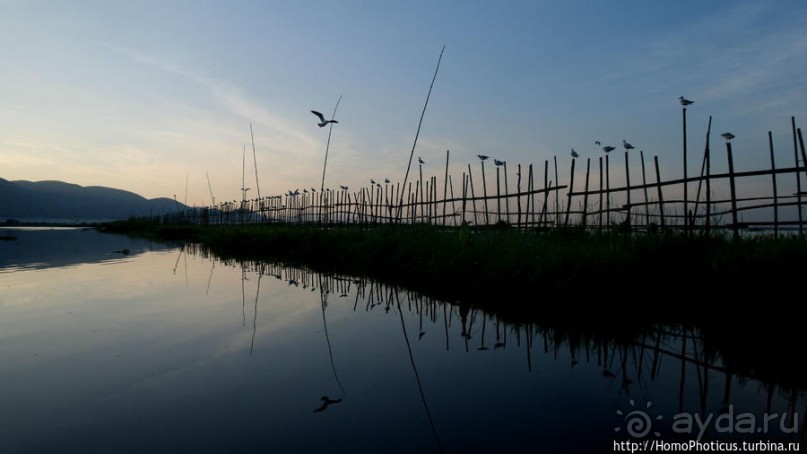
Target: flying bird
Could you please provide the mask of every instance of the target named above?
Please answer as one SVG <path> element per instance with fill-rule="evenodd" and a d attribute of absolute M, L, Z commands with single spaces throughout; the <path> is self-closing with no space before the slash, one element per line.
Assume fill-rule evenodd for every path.
<path fill-rule="evenodd" d="M 694 101 L 692 101 L 683 97 L 684 96 L 679 96 L 679 100 L 681 105 L 685 107 L 694 103 Z"/>
<path fill-rule="evenodd" d="M 425 161 L 420 157 L 418 158 L 419 164 L 425 164 Z"/>
<path fill-rule="evenodd" d="M 478 158 L 483 161 L 487 160 L 489 157 L 490 156 L 482 155 L 478 155 Z"/>
<path fill-rule="evenodd" d="M 500 166 L 506 163 L 504 162 L 506 161 L 501 161 L 496 159 L 494 159 L 494 163 L 496 166 Z"/>
<path fill-rule="evenodd" d="M 571 156 L 574 158 L 578 158 L 579 156 L 579 155 L 572 147 L 571 152 Z"/>
<path fill-rule="evenodd" d="M 334 120 L 325 120 L 323 114 L 317 111 L 312 110 L 311 112 L 315 115 L 320 119 L 320 123 L 318 123 L 319 128 L 320 127 L 324 127 L 329 123 L 338 123 L 338 121 Z"/>
<path fill-rule="evenodd" d="M 635 148 L 633 145 L 627 142 L 623 138 L 623 146 L 626 150 L 630 150 Z"/>
<path fill-rule="evenodd" d="M 733 140 L 731 139 L 735 138 L 735 135 L 729 132 L 726 132 L 720 135 L 728 141 Z"/>

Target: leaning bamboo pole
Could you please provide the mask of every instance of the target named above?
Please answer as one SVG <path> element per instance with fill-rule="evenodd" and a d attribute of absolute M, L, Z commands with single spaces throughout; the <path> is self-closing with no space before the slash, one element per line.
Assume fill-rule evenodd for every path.
<path fill-rule="evenodd" d="M 432 80 L 428 90 L 426 100 L 419 120 L 417 129 L 412 148 L 410 154 L 404 180 L 403 181 L 403 186 L 406 187 L 417 142 L 425 114 L 433 87 L 438 73 L 441 60 L 445 49 L 445 44 L 441 50 Z M 399 202 L 398 216 L 396 217 L 400 220 L 402 212 L 403 195 Z"/>

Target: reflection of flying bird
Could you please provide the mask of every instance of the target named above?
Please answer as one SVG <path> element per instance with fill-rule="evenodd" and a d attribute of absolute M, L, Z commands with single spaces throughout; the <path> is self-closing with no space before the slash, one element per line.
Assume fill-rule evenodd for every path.
<path fill-rule="evenodd" d="M 574 158 L 578 158 L 579 156 L 579 155 L 572 147 L 571 152 L 571 156 Z"/>
<path fill-rule="evenodd" d="M 339 403 L 343 400 L 341 399 L 331 399 L 326 396 L 323 396 L 319 399 L 323 402 L 321 406 L 314 410 L 313 412 L 321 412 L 327 409 L 328 405 Z"/>
<path fill-rule="evenodd" d="M 730 132 L 726 132 L 720 135 L 728 141 L 729 141 L 736 137 L 731 133 Z"/>
<path fill-rule="evenodd" d="M 323 127 L 327 125 L 329 123 L 338 123 L 338 121 L 334 120 L 325 120 L 323 114 L 317 111 L 312 110 L 311 112 L 315 115 L 320 119 L 320 123 L 318 123 L 318 126 Z"/>
<path fill-rule="evenodd" d="M 679 100 L 681 105 L 685 107 L 694 103 L 694 101 L 689 100 L 682 96 L 679 96 Z"/>

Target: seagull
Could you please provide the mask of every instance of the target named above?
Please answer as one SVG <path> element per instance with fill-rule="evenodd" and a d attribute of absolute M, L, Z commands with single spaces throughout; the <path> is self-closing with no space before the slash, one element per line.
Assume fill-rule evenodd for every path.
<path fill-rule="evenodd" d="M 371 186 L 372 185 L 376 185 L 377 183 L 372 179 L 370 179 Z"/>
<path fill-rule="evenodd" d="M 425 164 L 425 161 L 420 157 L 417 159 L 419 160 L 419 164 Z"/>
<path fill-rule="evenodd" d="M 679 100 L 682 106 L 686 107 L 687 106 L 694 103 L 694 101 L 689 100 L 683 97 L 684 96 L 679 96 Z"/>
<path fill-rule="evenodd" d="M 612 146 L 605 146 L 604 145 L 603 150 L 606 154 L 614 150 L 616 148 Z"/>
<path fill-rule="evenodd" d="M 733 140 L 731 139 L 735 138 L 735 135 L 729 132 L 726 132 L 720 135 L 728 141 Z"/>
<path fill-rule="evenodd" d="M 311 112 L 315 115 L 320 119 L 320 123 L 318 123 L 319 128 L 320 127 L 324 127 L 329 123 L 338 123 L 338 121 L 334 120 L 325 120 L 323 114 L 317 111 L 312 110 Z"/>
<path fill-rule="evenodd" d="M 571 152 L 571 156 L 574 158 L 578 158 L 579 156 L 579 155 L 572 147 Z"/>
<path fill-rule="evenodd" d="M 385 178 L 385 180 L 384 180 L 386 184 L 389 184 L 390 182 L 389 178 Z"/>
<path fill-rule="evenodd" d="M 312 187 L 311 190 L 312 192 L 316 192 L 315 188 Z"/>
<path fill-rule="evenodd" d="M 483 161 L 487 160 L 489 157 L 490 156 L 482 155 L 478 155 L 478 158 Z"/>
<path fill-rule="evenodd" d="M 496 166 L 500 166 L 506 163 L 504 162 L 506 161 L 501 161 L 496 159 L 494 159 L 494 163 Z"/>
<path fill-rule="evenodd" d="M 338 403 L 342 402 L 342 399 L 331 399 L 326 396 L 323 396 L 319 399 L 323 402 L 321 406 L 314 410 L 312 411 L 315 412 L 321 412 L 327 409 L 329 405 Z"/>
<path fill-rule="evenodd" d="M 635 148 L 633 145 L 627 142 L 623 139 L 623 145 L 626 150 L 630 150 Z"/>
<path fill-rule="evenodd" d="M 340 187 L 342 190 L 346 190 L 345 191 L 349 189 L 348 186 L 340 185 Z"/>
<path fill-rule="evenodd" d="M 595 141 L 595 145 L 601 146 L 599 145 L 601 145 L 600 141 Z"/>

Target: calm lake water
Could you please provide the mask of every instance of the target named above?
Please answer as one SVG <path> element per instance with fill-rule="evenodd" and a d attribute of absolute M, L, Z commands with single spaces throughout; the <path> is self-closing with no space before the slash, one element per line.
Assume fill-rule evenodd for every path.
<path fill-rule="evenodd" d="M 0 452 L 613 452 L 621 441 L 643 442 L 746 441 L 804 442 L 805 392 L 741 375 L 725 368 L 719 355 L 705 353 L 698 331 L 663 326 L 622 343 L 605 337 L 498 319 L 496 315 L 462 308 L 354 276 L 325 275 L 276 263 L 242 263 L 223 261 L 193 246 L 177 247 L 82 229 L 15 229 L 0 231 L 0 290 Z"/>

